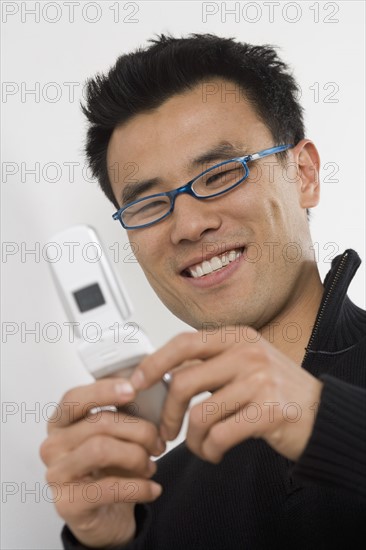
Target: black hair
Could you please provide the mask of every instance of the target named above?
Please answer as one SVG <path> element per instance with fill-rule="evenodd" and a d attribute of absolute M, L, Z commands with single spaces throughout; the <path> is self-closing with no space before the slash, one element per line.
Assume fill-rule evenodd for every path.
<path fill-rule="evenodd" d="M 120 56 L 107 74 L 98 74 L 86 82 L 86 104 L 80 107 L 89 121 L 85 147 L 87 161 L 93 175 L 98 181 L 106 196 L 119 208 L 110 183 L 107 168 L 107 147 L 114 129 L 137 114 L 155 109 L 173 95 L 187 91 L 206 79 L 218 77 L 234 82 L 245 95 L 260 118 L 271 132 L 275 145 L 297 142 L 304 138 L 303 110 L 298 101 L 299 88 L 288 67 L 277 55 L 275 47 L 267 45 L 254 45 L 239 42 L 232 38 L 225 38 L 210 34 L 191 34 L 187 37 L 178 38 L 162 34 L 148 41 L 153 44 Z M 286 157 L 285 152 L 279 155 L 282 163 Z"/>

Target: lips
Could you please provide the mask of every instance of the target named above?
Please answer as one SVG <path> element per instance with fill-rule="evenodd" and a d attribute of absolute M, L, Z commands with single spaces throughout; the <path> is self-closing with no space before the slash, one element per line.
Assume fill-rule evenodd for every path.
<path fill-rule="evenodd" d="M 208 255 L 205 260 L 199 259 L 202 261 L 192 263 L 184 269 L 181 274 L 186 277 L 199 278 L 204 277 L 209 274 L 221 270 L 231 263 L 239 260 L 244 251 L 244 247 L 234 247 L 230 249 L 229 248 L 219 255 L 209 257 Z"/>

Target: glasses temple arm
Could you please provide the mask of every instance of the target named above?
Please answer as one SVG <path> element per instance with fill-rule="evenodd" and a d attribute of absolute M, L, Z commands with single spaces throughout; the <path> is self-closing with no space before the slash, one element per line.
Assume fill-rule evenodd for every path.
<path fill-rule="evenodd" d="M 271 155 L 275 153 L 278 153 L 286 150 L 294 146 L 290 144 L 286 145 L 283 145 L 270 148 L 254 154 L 249 156 L 248 160 L 246 161 L 251 161 Z"/>

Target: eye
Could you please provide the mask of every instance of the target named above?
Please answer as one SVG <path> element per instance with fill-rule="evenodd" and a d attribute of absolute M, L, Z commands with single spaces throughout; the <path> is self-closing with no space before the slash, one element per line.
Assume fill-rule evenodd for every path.
<path fill-rule="evenodd" d="M 241 165 L 236 163 L 235 166 L 227 167 L 223 168 L 221 171 L 214 173 L 207 173 L 204 182 L 205 186 L 212 188 L 212 187 L 216 187 L 229 186 L 239 180 L 243 175 L 243 169 Z"/>
<path fill-rule="evenodd" d="M 169 200 L 159 197 L 153 199 L 143 200 L 132 205 L 124 212 L 125 220 L 129 223 L 137 223 L 146 222 L 152 219 L 160 217 L 162 215 L 164 215 L 169 208 L 170 204 Z"/>
<path fill-rule="evenodd" d="M 152 202 L 142 203 L 141 202 L 138 208 L 137 208 L 135 213 L 140 214 L 145 213 L 154 212 L 160 209 L 165 208 L 167 204 L 166 201 L 160 200 L 156 200 Z"/>

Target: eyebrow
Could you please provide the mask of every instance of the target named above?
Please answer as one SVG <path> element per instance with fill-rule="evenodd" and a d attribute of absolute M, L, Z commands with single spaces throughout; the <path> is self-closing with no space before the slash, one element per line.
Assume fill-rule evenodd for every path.
<path fill-rule="evenodd" d="M 227 160 L 233 158 L 247 155 L 247 146 L 235 146 L 231 143 L 227 141 L 222 141 L 208 151 L 196 157 L 189 159 L 187 165 L 190 168 L 202 166 L 202 164 L 209 164 L 216 161 Z M 142 193 L 152 190 L 162 184 L 162 179 L 158 177 L 142 180 L 135 183 L 130 183 L 125 186 L 121 194 L 122 205 L 125 205 L 134 201 L 137 200 Z M 208 165 L 203 171 L 210 167 Z"/>
<path fill-rule="evenodd" d="M 247 147 L 243 145 L 237 146 L 227 141 L 223 141 L 208 151 L 197 157 L 191 159 L 189 163 L 193 167 L 197 166 L 218 160 L 228 160 L 228 159 L 246 155 Z"/>

